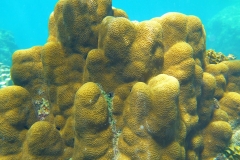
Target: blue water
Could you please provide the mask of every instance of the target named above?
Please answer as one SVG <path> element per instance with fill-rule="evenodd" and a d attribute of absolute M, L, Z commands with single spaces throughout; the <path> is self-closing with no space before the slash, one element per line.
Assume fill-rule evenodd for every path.
<path fill-rule="evenodd" d="M 1 0 L 0 5 L 0 29 L 8 30 L 12 32 L 15 38 L 16 43 L 20 49 L 29 48 L 36 45 L 43 45 L 46 41 L 48 34 L 48 19 L 50 14 L 53 10 L 57 0 Z M 146 20 L 163 15 L 167 12 L 180 12 L 189 15 L 195 15 L 199 17 L 202 21 L 204 25 L 208 23 L 208 20 L 212 18 L 216 14 L 227 6 L 233 5 L 239 1 L 235 0 L 194 0 L 173 0 L 169 1 L 151 0 L 113 0 L 113 6 L 125 10 L 129 16 L 130 20 L 137 20 L 139 21 Z M 206 47 L 211 48 L 209 45 Z"/>

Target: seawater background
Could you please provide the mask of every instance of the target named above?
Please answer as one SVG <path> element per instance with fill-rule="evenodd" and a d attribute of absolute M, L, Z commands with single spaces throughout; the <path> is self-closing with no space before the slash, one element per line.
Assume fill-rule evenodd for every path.
<path fill-rule="evenodd" d="M 53 10 L 57 0 L 1 0 L 0 5 L 0 29 L 8 30 L 12 32 L 15 38 L 16 43 L 20 49 L 24 49 L 29 48 L 36 45 L 43 45 L 46 41 L 48 34 L 48 19 L 50 14 Z M 233 5 L 240 0 L 164 0 L 166 1 L 160 0 L 112 0 L 113 6 L 117 8 L 120 8 L 126 11 L 130 19 L 139 21 L 148 20 L 154 17 L 158 17 L 168 12 L 180 12 L 189 15 L 195 15 L 199 17 L 202 21 L 205 26 L 211 18 L 216 14 L 223 9 L 228 6 Z M 207 48 L 211 48 L 209 44 L 207 39 Z M 214 39 L 210 39 L 210 41 L 214 41 Z M 208 35 L 208 30 L 206 30 L 206 31 Z"/>

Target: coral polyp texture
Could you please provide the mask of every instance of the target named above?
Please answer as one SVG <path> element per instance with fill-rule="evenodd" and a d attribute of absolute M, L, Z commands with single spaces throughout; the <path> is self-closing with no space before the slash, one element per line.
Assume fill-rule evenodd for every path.
<path fill-rule="evenodd" d="M 168 13 L 160 17 L 141 22 L 131 22 L 123 10 L 113 8 L 111 0 L 59 0 L 49 19 L 49 36 L 47 42 L 44 46 L 37 46 L 29 49 L 16 51 L 13 56 L 13 65 L 11 69 L 11 76 L 15 86 L 0 89 L 0 159 L 61 160 L 99 159 L 104 160 L 131 160 L 135 159 L 148 160 L 171 160 L 198 159 L 211 160 L 227 148 L 233 132 L 228 121 L 236 118 L 240 111 L 240 86 L 239 81 L 240 63 L 236 60 L 210 64 L 206 52 L 205 41 L 206 35 L 200 19 L 194 16 L 189 16 L 179 13 Z"/>

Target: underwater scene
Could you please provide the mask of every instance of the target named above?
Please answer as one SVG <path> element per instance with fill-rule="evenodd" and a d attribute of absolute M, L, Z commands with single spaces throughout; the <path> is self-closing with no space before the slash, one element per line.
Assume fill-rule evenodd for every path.
<path fill-rule="evenodd" d="M 0 153 L 0 160 L 240 160 L 240 19 L 240 0 L 203 0 L 199 1 L 181 0 L 164 1 L 156 0 L 43 0 L 39 1 L 25 0 L 21 1 L 3 0 L 0 3 Z"/>

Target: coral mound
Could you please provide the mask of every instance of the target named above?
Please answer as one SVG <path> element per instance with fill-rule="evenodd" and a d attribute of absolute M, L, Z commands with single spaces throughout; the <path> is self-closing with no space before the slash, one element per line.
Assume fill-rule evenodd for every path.
<path fill-rule="evenodd" d="M 178 13 L 168 13 L 160 17 L 141 22 L 131 22 L 124 11 L 111 7 L 111 0 L 59 0 L 49 20 L 49 37 L 47 43 L 43 46 L 33 47 L 29 49 L 16 51 L 13 56 L 13 65 L 11 69 L 11 76 L 15 85 L 0 90 L 0 123 L 0 159 L 47 159 L 51 160 L 86 159 L 111 159 L 128 160 L 133 159 L 152 160 L 201 159 L 210 160 L 227 147 L 232 134 L 232 130 L 228 120 L 234 118 L 235 114 L 227 106 L 235 110 L 239 100 L 228 95 L 233 94 L 239 95 L 239 61 L 224 61 L 217 64 L 208 64 L 205 45 L 206 34 L 199 18 Z M 44 117 L 39 115 L 39 111 L 44 111 Z"/>

